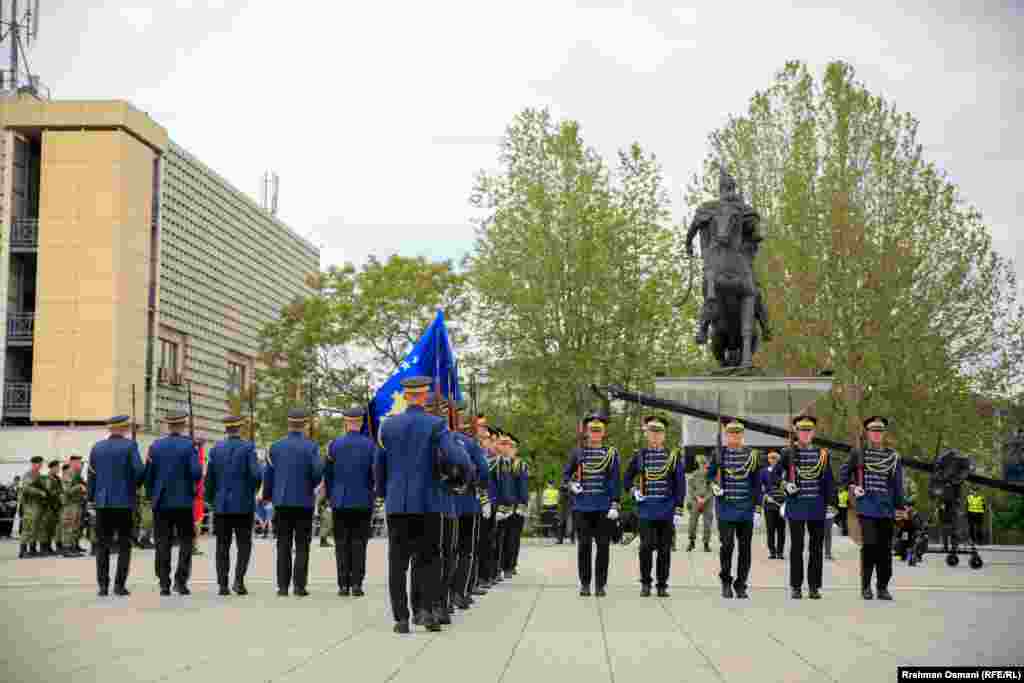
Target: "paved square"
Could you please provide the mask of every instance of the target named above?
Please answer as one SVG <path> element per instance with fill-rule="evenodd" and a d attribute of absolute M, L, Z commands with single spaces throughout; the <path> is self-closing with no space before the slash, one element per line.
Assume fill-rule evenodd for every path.
<path fill-rule="evenodd" d="M 501 584 L 439 634 L 394 635 L 386 591 L 386 540 L 370 541 L 366 598 L 337 597 L 332 549 L 312 547 L 310 597 L 277 598 L 273 583 L 273 541 L 257 540 L 249 580 L 250 596 L 217 597 L 212 542 L 204 537 L 205 555 L 194 559 L 193 596 L 160 598 L 154 576 L 153 551 L 133 551 L 129 598 L 97 598 L 93 558 L 16 560 L 16 544 L 0 543 L 0 585 L 5 617 L 0 681 L 51 681 L 311 681 L 501 683 L 665 681 L 749 681 L 759 683 L 815 681 L 869 682 L 894 680 L 897 665 L 1024 665 L 1020 619 L 1024 606 L 1024 551 L 983 553 L 984 569 L 947 568 L 941 556 L 928 556 L 925 566 L 910 568 L 897 562 L 893 581 L 894 603 L 863 602 L 859 595 L 856 546 L 840 536 L 834 540 L 835 562 L 826 561 L 824 600 L 790 600 L 786 587 L 788 562 L 768 560 L 763 536 L 755 536 L 750 601 L 724 600 L 719 596 L 717 540 L 709 552 L 675 553 L 670 599 L 639 597 L 637 544 L 613 547 L 608 597 L 601 599 L 577 596 L 574 546 L 524 541 L 519 575 Z"/>

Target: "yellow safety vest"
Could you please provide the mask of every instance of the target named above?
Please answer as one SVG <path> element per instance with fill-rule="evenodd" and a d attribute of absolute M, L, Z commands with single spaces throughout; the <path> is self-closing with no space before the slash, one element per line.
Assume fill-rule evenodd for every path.
<path fill-rule="evenodd" d="M 558 489 L 554 488 L 546 488 L 543 492 L 543 506 L 554 506 L 558 504 L 559 494 Z"/>
<path fill-rule="evenodd" d="M 984 498 L 980 495 L 967 495 L 967 502 L 968 512 L 975 513 L 984 513 Z"/>
<path fill-rule="evenodd" d="M 849 494 L 846 489 L 841 489 L 838 493 L 838 503 L 839 507 L 844 508 L 848 507 L 848 498 Z"/>

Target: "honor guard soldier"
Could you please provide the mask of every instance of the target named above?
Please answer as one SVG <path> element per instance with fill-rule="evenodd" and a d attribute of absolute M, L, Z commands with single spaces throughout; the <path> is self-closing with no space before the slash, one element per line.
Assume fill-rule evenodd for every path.
<path fill-rule="evenodd" d="M 497 456 L 497 466 L 495 470 L 496 489 L 495 536 L 496 562 L 493 580 L 497 584 L 504 580 L 510 546 L 510 520 L 516 501 L 516 492 L 511 471 L 511 462 L 508 453 L 512 440 L 503 429 L 496 427 L 494 445 Z"/>
<path fill-rule="evenodd" d="M 485 426 L 477 433 L 482 433 L 480 442 L 487 461 L 487 487 L 480 495 L 482 520 L 478 572 L 479 594 L 483 594 L 495 585 L 498 568 L 498 557 L 499 547 L 497 513 L 499 496 L 498 480 L 500 461 L 495 445 L 497 434 L 496 428 Z"/>
<path fill-rule="evenodd" d="M 748 598 L 748 580 L 751 563 L 751 548 L 754 510 L 759 500 L 759 474 L 756 454 L 743 445 L 744 427 L 742 423 L 733 420 L 725 422 L 724 428 L 726 445 L 721 450 L 720 460 L 716 459 L 710 465 L 707 476 L 717 500 L 717 512 L 719 524 L 722 597 L 732 598 L 735 590 L 735 597 L 743 599 Z M 737 570 L 734 582 L 731 572 L 733 547 L 737 547 Z"/>
<path fill-rule="evenodd" d="M 784 549 L 786 541 L 786 521 L 782 515 L 782 506 L 786 499 L 785 480 L 781 477 L 776 477 L 773 473 L 773 469 L 779 461 L 779 453 L 775 451 L 770 451 L 767 456 L 768 464 L 760 472 L 759 484 L 767 531 L 767 542 L 770 559 L 784 559 Z"/>
<path fill-rule="evenodd" d="M 233 536 L 238 544 L 233 589 L 237 595 L 248 595 L 244 580 L 251 557 L 256 493 L 262 479 L 262 468 L 258 461 L 254 442 L 241 439 L 240 431 L 244 421 L 241 417 L 232 415 L 225 418 L 224 423 L 227 438 L 217 443 L 210 453 L 204 485 L 204 495 L 214 514 L 214 532 L 216 536 L 216 551 L 215 562 L 220 596 L 229 596 L 230 550 Z"/>
<path fill-rule="evenodd" d="M 529 505 L 529 466 L 519 455 L 520 441 L 513 435 L 509 435 L 510 440 L 509 451 L 516 503 L 512 514 L 511 537 L 512 543 L 508 563 L 508 573 L 516 576 L 521 544 L 521 539 L 524 528 Z"/>
<path fill-rule="evenodd" d="M 487 416 L 479 412 L 474 420 L 464 425 L 465 433 L 477 446 L 476 455 L 467 451 L 471 458 L 477 465 L 476 499 L 479 509 L 473 549 L 473 559 L 470 573 L 469 588 L 467 592 L 467 598 L 472 604 L 474 595 L 484 595 L 487 591 L 481 580 L 481 569 L 484 565 L 483 555 L 488 547 L 492 530 L 491 521 L 492 516 L 490 467 L 488 446 L 490 437 L 490 431 L 486 424 Z"/>
<path fill-rule="evenodd" d="M 590 596 L 592 544 L 596 541 L 597 551 L 594 570 L 597 597 L 604 597 L 608 575 L 609 551 L 613 522 L 618 519 L 621 488 L 620 461 L 616 449 L 602 445 L 607 429 L 607 418 L 597 414 L 590 414 L 582 421 L 587 433 L 587 445 L 572 450 L 563 474 L 563 482 L 575 493 L 574 508 L 574 520 L 578 533 L 578 569 L 581 586 L 580 596 Z"/>
<path fill-rule="evenodd" d="M 333 522 L 338 588 L 338 596 L 364 596 L 363 584 L 366 571 L 366 556 L 371 527 L 374 499 L 374 468 L 377 457 L 377 446 L 369 437 L 361 433 L 365 410 L 361 407 L 353 407 L 343 412 L 345 434 L 335 439 L 329 444 L 324 473 L 324 484 L 329 500 Z"/>
<path fill-rule="evenodd" d="M 641 595 L 648 598 L 651 593 L 653 555 L 657 552 L 657 596 L 668 597 L 668 591 L 674 522 L 682 523 L 683 506 L 686 499 L 686 479 L 683 459 L 678 450 L 666 451 L 664 447 L 666 427 L 666 420 L 654 415 L 643 418 L 647 446 L 635 453 L 626 470 L 625 487 L 631 490 L 637 503 L 641 542 L 639 554 L 642 590 Z"/>
<path fill-rule="evenodd" d="M 781 458 L 772 467 L 773 481 L 782 483 L 786 494 L 784 514 L 789 526 L 791 540 L 790 577 L 793 599 L 801 599 L 804 576 L 803 555 L 805 536 L 809 537 L 807 580 L 810 599 L 820 599 L 820 589 L 822 585 L 823 555 L 827 508 L 836 508 L 835 488 L 829 450 L 812 446 L 817 420 L 813 416 L 801 415 L 793 419 L 792 424 L 798 435 L 796 446 L 782 450 Z"/>
<path fill-rule="evenodd" d="M 191 574 L 191 561 L 195 530 L 193 515 L 197 484 L 203 476 L 197 448 L 190 437 L 182 433 L 189 415 L 181 411 L 173 411 L 165 417 L 170 433 L 152 443 L 149 450 L 149 460 L 146 473 L 146 491 L 153 502 L 156 542 L 155 558 L 156 572 L 160 585 L 160 595 L 170 595 L 171 583 L 171 531 L 178 538 L 178 562 L 174 577 L 174 591 L 184 596 L 191 594 L 187 584 Z"/>
<path fill-rule="evenodd" d="M 303 435 L 311 416 L 305 409 L 297 408 L 288 412 L 288 435 L 271 445 L 264 472 L 263 487 L 263 501 L 271 500 L 274 506 L 276 538 L 276 576 L 279 596 L 287 596 L 291 584 L 294 588 L 294 595 L 301 597 L 307 596 L 308 567 L 316 489 L 322 478 L 322 463 L 318 444 Z"/>
<path fill-rule="evenodd" d="M 114 595 L 127 596 L 126 583 L 130 568 L 131 548 L 131 535 L 137 486 L 145 477 L 148 467 L 143 464 L 136 441 L 125 438 L 131 427 L 131 418 L 125 414 L 109 419 L 110 437 L 94 444 L 89 455 L 88 500 L 94 503 L 96 512 L 95 529 L 97 544 L 96 558 L 98 595 L 108 596 L 110 581 L 109 569 L 112 538 L 117 533 L 119 546 L 114 586 Z"/>
<path fill-rule="evenodd" d="M 452 437 L 443 419 L 428 415 L 424 409 L 432 378 L 416 376 L 403 379 L 401 383 L 407 407 L 405 412 L 384 420 L 379 430 L 379 451 L 375 479 L 378 497 L 385 497 L 389 543 L 389 590 L 396 633 L 409 633 L 409 599 L 406 580 L 410 559 L 414 558 L 419 568 L 414 574 L 417 585 L 412 588 L 421 601 L 417 620 L 430 631 L 440 631 L 440 614 L 428 607 L 438 604 L 441 587 L 440 561 L 442 484 L 436 473 L 437 465 L 468 468 L 468 456 Z"/>
<path fill-rule="evenodd" d="M 69 460 L 69 472 L 64 491 L 64 503 L 62 511 L 62 533 L 63 553 L 65 557 L 76 557 L 85 553 L 79 544 L 81 526 L 82 504 L 87 495 L 87 487 L 81 472 L 82 458 L 78 455 L 72 455 Z"/>
<path fill-rule="evenodd" d="M 474 437 L 472 424 L 466 424 L 464 418 L 465 400 L 456 403 L 458 425 L 462 431 L 454 433 L 454 437 L 467 453 L 475 470 L 474 485 L 455 498 L 455 509 L 458 516 L 458 537 L 456 541 L 456 569 L 449 589 L 452 594 L 452 601 L 457 608 L 465 610 L 469 608 L 473 602 L 470 592 L 470 586 L 473 575 L 480 529 L 481 503 L 478 493 L 486 488 L 488 480 L 488 464 L 483 449 L 479 446 Z"/>
<path fill-rule="evenodd" d="M 524 519 L 520 513 L 522 502 L 522 489 L 520 479 L 520 463 L 517 455 L 518 439 L 511 434 L 503 431 L 498 442 L 503 460 L 502 475 L 499 483 L 504 516 L 503 520 L 504 530 L 502 534 L 503 544 L 501 552 L 501 578 L 509 578 L 514 575 L 517 550 Z"/>
<path fill-rule="evenodd" d="M 22 522 L 19 532 L 20 543 L 19 558 L 32 558 L 38 556 L 37 543 L 35 539 L 36 531 L 35 527 L 41 517 L 43 503 L 46 497 L 46 490 L 41 473 L 43 461 L 43 456 L 33 456 L 30 460 L 30 470 L 25 474 L 21 489 Z"/>
<path fill-rule="evenodd" d="M 894 520 L 897 514 L 905 514 L 903 495 L 903 471 L 898 452 L 884 446 L 884 439 L 889 420 L 880 416 L 872 416 L 863 422 L 868 440 L 867 448 L 852 451 L 842 484 L 849 489 L 855 500 L 856 512 L 862 529 L 861 568 L 862 597 L 866 600 L 872 599 L 871 581 L 873 572 L 877 572 L 876 581 L 878 599 L 893 600 L 887 588 L 892 572 L 892 539 Z"/>
<path fill-rule="evenodd" d="M 413 623 L 417 625 L 424 625 L 421 618 L 415 615 L 424 611 L 433 611 L 440 625 L 450 625 L 454 610 L 447 587 L 454 581 L 456 530 L 457 519 L 453 492 L 448 484 L 443 480 L 439 489 L 440 495 L 431 511 L 440 514 L 441 521 L 440 585 L 436 594 L 437 603 L 433 605 L 421 605 L 422 595 L 416 587 L 423 584 L 418 579 L 418 573 L 423 567 L 414 561 L 411 572 L 411 582 L 414 589 L 411 594 L 411 606 L 414 614 Z M 428 415 L 440 418 L 447 423 L 447 401 L 434 393 L 429 393 L 425 406 Z M 438 465 L 435 461 L 435 474 L 440 478 L 441 473 L 437 471 Z M 456 435 L 452 434 L 453 442 Z"/>

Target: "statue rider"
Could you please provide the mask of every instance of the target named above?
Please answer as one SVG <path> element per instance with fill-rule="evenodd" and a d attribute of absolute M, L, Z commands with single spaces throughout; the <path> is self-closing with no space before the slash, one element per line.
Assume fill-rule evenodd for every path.
<path fill-rule="evenodd" d="M 701 234 L 702 251 L 705 255 L 705 274 L 702 284 L 704 303 L 696 334 L 696 343 L 701 346 L 707 342 L 709 325 L 715 320 L 717 301 L 712 288 L 712 296 L 708 296 L 708 280 L 714 282 L 716 274 L 709 269 L 706 255 L 710 242 L 710 230 L 714 218 L 719 212 L 736 211 L 742 218 L 744 247 L 752 263 L 762 238 L 758 232 L 759 216 L 755 210 L 744 202 L 738 191 L 735 179 L 724 171 L 724 166 L 720 166 L 719 191 L 719 199 L 706 202 L 699 207 L 687 234 L 686 243 L 687 256 L 693 256 L 693 240 L 697 233 Z M 771 339 L 771 332 L 768 321 L 768 316 L 760 283 L 755 280 L 757 295 L 755 301 L 755 317 L 761 325 L 763 337 L 766 341 Z"/>

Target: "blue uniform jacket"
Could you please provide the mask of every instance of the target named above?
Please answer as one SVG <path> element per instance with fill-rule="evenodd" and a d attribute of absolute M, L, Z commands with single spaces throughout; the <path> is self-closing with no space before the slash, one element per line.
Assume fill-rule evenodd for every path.
<path fill-rule="evenodd" d="M 863 467 L 863 481 L 861 485 L 866 494 L 855 502 L 857 515 L 873 518 L 893 518 L 896 510 L 905 507 L 903 496 L 903 469 L 897 453 L 891 449 L 879 449 L 867 448 L 852 451 L 842 481 L 844 487 L 856 484 L 861 468 L 861 464 L 866 460 L 869 464 L 881 463 L 895 456 L 895 464 L 887 474 L 878 474 Z M 851 492 L 850 501 L 855 500 Z"/>
<path fill-rule="evenodd" d="M 370 438 L 356 432 L 351 432 L 333 440 L 329 446 L 328 453 L 333 462 L 327 462 L 324 467 L 324 479 L 332 509 L 354 508 L 368 509 L 372 506 L 374 495 L 374 470 L 378 449 Z"/>
<path fill-rule="evenodd" d="M 519 460 L 515 465 L 514 470 L 516 474 L 516 494 L 517 503 L 522 506 L 528 506 L 529 502 L 529 468 L 526 462 Z"/>
<path fill-rule="evenodd" d="M 154 511 L 192 508 L 195 502 L 197 482 L 202 478 L 202 472 L 198 452 L 191 439 L 187 436 L 179 434 L 170 434 L 153 442 L 149 450 L 149 461 L 145 479 L 147 495 L 152 501 L 152 507 Z"/>
<path fill-rule="evenodd" d="M 146 468 L 142 461 L 136 442 L 119 435 L 113 435 L 108 438 L 98 442 L 92 447 L 89 458 L 90 473 L 87 480 L 88 500 L 95 503 L 96 509 L 119 508 L 134 509 L 136 505 L 136 492 L 138 484 L 144 480 Z"/>
<path fill-rule="evenodd" d="M 274 443 L 270 448 L 269 459 L 264 471 L 263 490 L 263 497 L 270 495 L 275 508 L 291 507 L 312 510 L 314 506 L 315 490 L 322 478 L 322 465 L 318 444 L 308 439 L 300 432 L 290 432 L 286 437 Z"/>
<path fill-rule="evenodd" d="M 563 484 L 567 485 L 572 480 L 578 481 L 583 487 L 582 493 L 576 495 L 573 500 L 573 510 L 580 512 L 608 512 L 613 502 L 619 503 L 622 485 L 618 452 L 612 452 L 608 458 L 608 451 L 613 449 L 603 447 L 599 449 L 575 448 L 570 453 L 563 475 Z M 599 463 L 605 463 L 602 469 Z"/>
<path fill-rule="evenodd" d="M 795 472 L 796 482 L 799 488 L 796 494 L 787 494 L 785 500 L 786 505 L 785 514 L 786 519 L 810 521 L 823 521 L 826 517 L 826 506 L 835 504 L 835 487 L 829 453 L 827 462 L 818 477 L 811 479 L 803 479 Z M 811 467 L 820 460 L 822 449 L 816 447 L 806 448 L 797 447 L 796 452 L 789 448 L 783 449 L 780 458 L 772 470 L 772 481 L 777 486 L 789 480 L 790 463 L 795 461 L 798 467 Z"/>
<path fill-rule="evenodd" d="M 480 500 L 477 494 L 478 489 L 487 486 L 489 478 L 488 465 L 486 457 L 483 450 L 473 438 L 463 434 L 454 434 L 456 438 L 465 450 L 473 465 L 475 472 L 476 485 L 471 487 L 468 493 L 455 497 L 455 513 L 460 516 L 477 514 L 481 512 Z"/>
<path fill-rule="evenodd" d="M 724 493 L 717 497 L 716 512 L 720 521 L 727 522 L 752 522 L 755 508 L 760 501 L 760 473 L 755 462 L 745 477 L 731 477 L 724 471 L 722 472 L 721 483 Z M 722 448 L 721 453 L 726 468 L 733 470 L 744 468 L 751 455 L 750 448 L 735 449 Z M 718 460 L 713 460 L 708 467 L 707 481 L 715 481 L 720 467 Z"/>
<path fill-rule="evenodd" d="M 450 511 L 441 483 L 435 472 L 435 450 L 440 449 L 443 464 L 459 465 L 468 469 L 469 457 L 447 428 L 445 419 L 427 414 L 421 406 L 409 406 L 404 413 L 385 419 L 380 429 L 380 441 L 382 448 L 378 455 L 376 476 L 378 495 L 383 494 L 387 514 L 424 514 Z"/>
<path fill-rule="evenodd" d="M 666 474 L 663 480 L 646 480 L 647 491 L 643 500 L 637 502 L 638 518 L 646 520 L 671 520 L 675 513 L 676 508 L 682 508 L 686 499 L 686 479 L 684 458 L 677 453 L 671 454 L 664 450 L 655 451 L 645 448 L 634 454 L 625 472 L 625 488 L 630 491 L 634 485 L 634 480 L 640 476 L 641 467 L 645 465 L 648 471 L 661 469 L 667 465 L 667 460 L 674 454 L 675 460 L 670 472 Z"/>
<path fill-rule="evenodd" d="M 760 494 L 763 505 L 773 505 L 766 497 L 770 496 L 774 502 L 774 508 L 778 508 L 785 500 L 785 492 L 778 487 L 783 483 L 773 475 L 770 465 L 761 469 L 759 476 Z"/>
<path fill-rule="evenodd" d="M 498 482 L 499 478 L 499 465 L 500 459 L 492 454 L 488 453 L 485 457 L 487 462 L 487 487 L 486 502 L 495 506 L 499 505 L 498 500 L 500 495 Z"/>
<path fill-rule="evenodd" d="M 204 489 L 204 497 L 216 514 L 253 514 L 255 509 L 255 494 L 262 478 L 262 469 L 257 459 L 255 447 L 251 441 L 242 440 L 239 436 L 231 436 L 217 443 L 210 452 Z"/>

